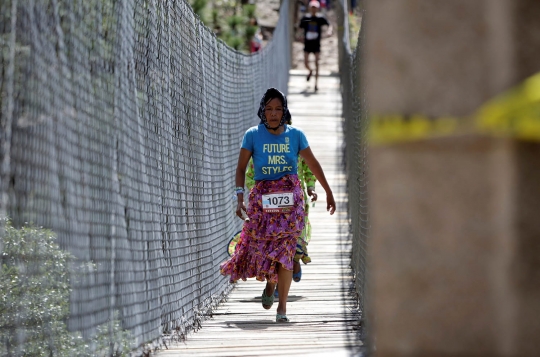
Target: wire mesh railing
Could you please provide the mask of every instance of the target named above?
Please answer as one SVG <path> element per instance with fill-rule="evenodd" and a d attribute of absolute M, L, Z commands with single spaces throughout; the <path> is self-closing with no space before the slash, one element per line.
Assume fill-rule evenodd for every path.
<path fill-rule="evenodd" d="M 338 24 L 338 49 L 343 109 L 345 141 L 344 146 L 344 164 L 346 169 L 348 204 L 348 212 L 352 245 L 351 258 L 351 266 L 354 272 L 356 292 L 363 320 L 367 319 L 366 314 L 368 274 L 368 252 L 367 252 L 369 232 L 368 191 L 367 133 L 369 124 L 363 79 L 361 62 L 364 40 L 364 33 L 361 25 L 356 48 L 351 51 L 349 37 L 349 21 L 348 0 L 342 0 L 334 3 Z"/>
<path fill-rule="evenodd" d="M 0 355 L 116 355 L 159 339 L 164 334 L 184 335 L 225 296 L 229 288 L 228 279 L 219 275 L 219 263 L 226 259 L 226 242 L 239 229 L 240 221 L 235 219 L 233 202 L 234 172 L 243 131 L 257 123 L 256 110 L 260 96 L 270 85 L 287 91 L 290 62 L 288 3 L 284 0 L 272 41 L 259 53 L 248 56 L 230 49 L 200 22 L 185 0 L 36 0 L 26 1 L 8 0 L 0 3 L 0 37 L 2 74 L 0 78 L 0 216 L 10 220 L 2 220 L 0 246 L 2 253 L 0 324 Z"/>

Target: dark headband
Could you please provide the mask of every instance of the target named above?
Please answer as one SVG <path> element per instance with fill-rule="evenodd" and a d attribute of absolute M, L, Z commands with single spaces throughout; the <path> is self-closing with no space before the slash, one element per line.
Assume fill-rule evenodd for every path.
<path fill-rule="evenodd" d="M 282 101 L 283 109 L 283 116 L 280 122 L 280 127 L 286 123 L 290 123 L 291 119 L 291 115 L 287 105 L 287 101 L 286 97 L 282 92 L 275 88 L 269 88 L 261 98 L 260 104 L 257 115 L 261 119 L 261 123 L 264 124 L 267 128 L 269 127 L 266 118 L 264 114 L 266 104 L 272 99 L 277 98 Z"/>

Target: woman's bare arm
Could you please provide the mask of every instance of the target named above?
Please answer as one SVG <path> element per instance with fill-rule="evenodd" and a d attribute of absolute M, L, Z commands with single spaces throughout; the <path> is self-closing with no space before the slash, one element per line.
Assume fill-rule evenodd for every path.
<path fill-rule="evenodd" d="M 302 151 L 301 149 L 300 154 L 325 191 L 327 198 L 327 210 L 332 214 L 335 212 L 336 206 L 332 191 L 327 181 L 322 168 L 320 164 L 312 152 L 310 146 Z"/>
<path fill-rule="evenodd" d="M 238 162 L 236 170 L 236 178 L 235 176 L 236 187 L 244 187 L 245 182 L 245 178 L 246 168 L 251 157 L 252 153 L 247 149 L 241 148 L 240 151 Z M 242 211 L 248 213 L 244 203 L 244 195 L 245 194 L 241 193 L 237 195 L 237 208 L 236 213 L 238 217 L 244 219 Z"/>

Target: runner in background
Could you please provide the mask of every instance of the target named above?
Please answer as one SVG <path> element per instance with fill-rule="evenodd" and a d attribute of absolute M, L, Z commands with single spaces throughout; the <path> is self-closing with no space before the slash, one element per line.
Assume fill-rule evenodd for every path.
<path fill-rule="evenodd" d="M 313 73 L 313 70 L 309 62 L 309 57 L 311 53 L 315 55 L 315 91 L 318 91 L 318 84 L 319 64 L 322 29 L 323 26 L 327 26 L 327 35 L 331 37 L 332 31 L 332 27 L 325 17 L 317 15 L 321 4 L 317 1 L 310 1 L 308 4 L 309 14 L 302 17 L 300 21 L 299 27 L 304 29 L 304 64 L 309 72 L 307 76 L 307 81 L 310 81 Z"/>

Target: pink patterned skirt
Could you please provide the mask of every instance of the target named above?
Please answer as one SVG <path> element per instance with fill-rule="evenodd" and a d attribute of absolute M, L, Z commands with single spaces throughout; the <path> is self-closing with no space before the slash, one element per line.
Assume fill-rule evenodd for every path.
<path fill-rule="evenodd" d="M 232 257 L 221 265 L 220 270 L 222 275 L 230 275 L 230 281 L 244 280 L 255 277 L 259 281 L 267 280 L 276 284 L 278 280 L 277 271 L 277 262 L 281 263 L 287 270 L 293 270 L 293 261 L 296 251 L 297 238 L 301 235 L 304 225 L 304 203 L 303 192 L 297 175 L 288 175 L 274 181 L 258 181 L 250 192 L 247 214 L 251 221 L 244 223 L 239 242 Z M 271 213 L 263 212 L 262 201 L 262 194 L 285 191 L 293 192 L 294 205 L 289 212 Z"/>

